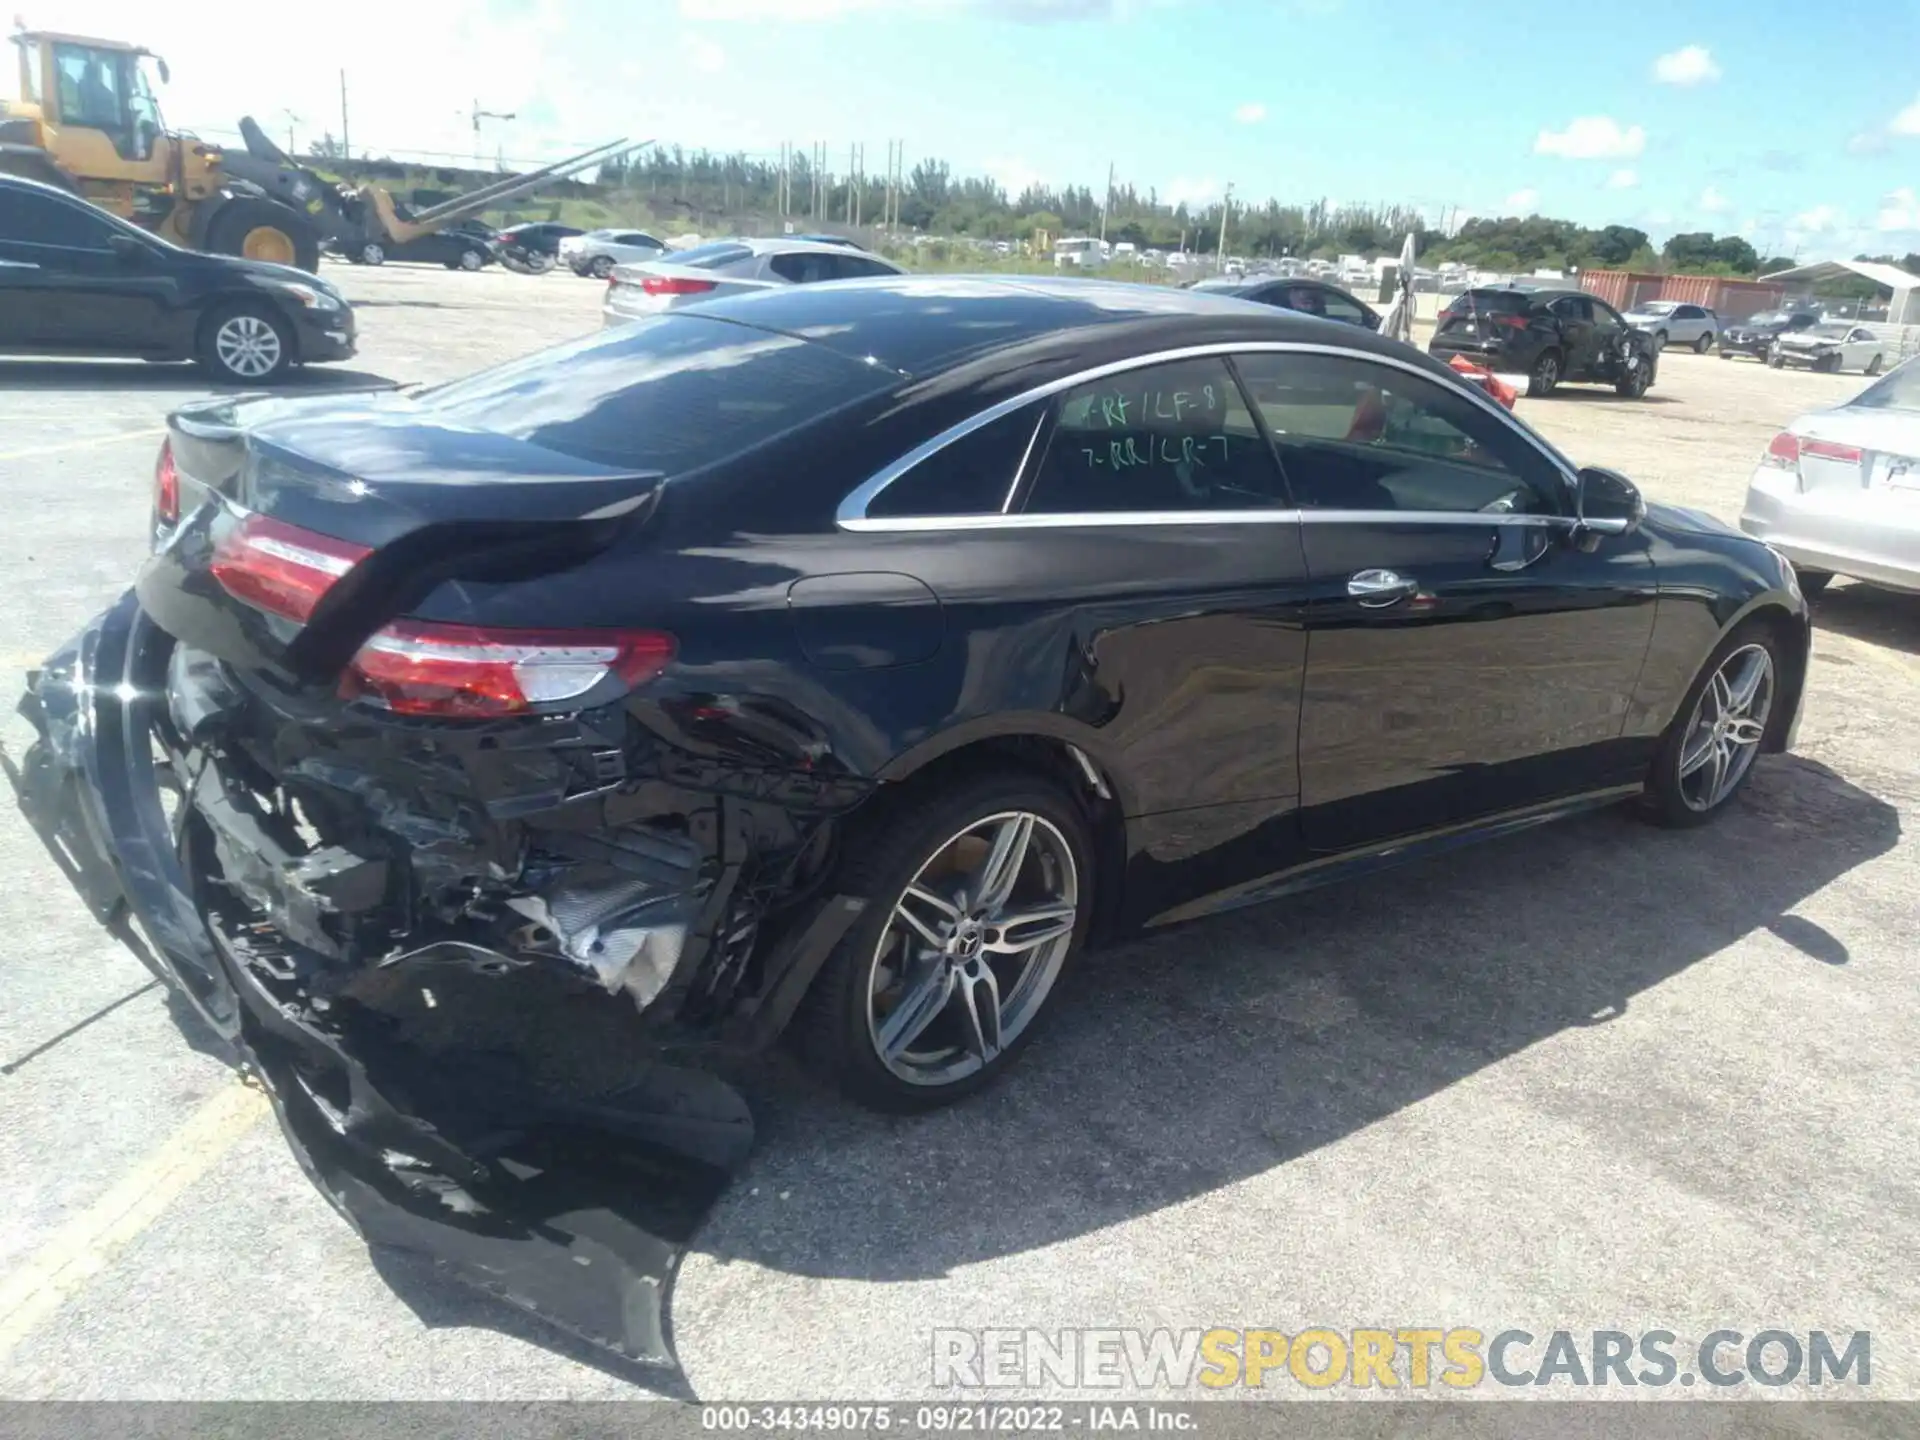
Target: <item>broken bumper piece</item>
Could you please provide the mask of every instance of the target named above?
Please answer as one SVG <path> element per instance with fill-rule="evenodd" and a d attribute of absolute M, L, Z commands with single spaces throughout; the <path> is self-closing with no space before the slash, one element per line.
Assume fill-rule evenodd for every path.
<path fill-rule="evenodd" d="M 688 1062 L 771 1040 L 861 906 L 831 895 L 780 908 L 759 881 L 771 847 L 785 874 L 815 843 L 836 802 L 769 812 L 733 774 L 704 789 L 666 759 L 641 776 L 623 759 L 611 781 L 605 739 L 567 726 L 476 737 L 492 770 L 447 755 L 443 735 L 349 733 L 336 721 L 295 723 L 239 689 L 217 661 L 175 645 L 127 594 L 32 675 L 20 708 L 40 736 L 12 777 L 22 809 L 89 907 L 163 976 L 265 1089 L 302 1168 L 368 1242 L 426 1256 L 449 1274 L 639 1364 L 674 1367 L 664 1322 L 667 1289 L 689 1239 L 749 1152 L 754 1127 L 743 1098 L 719 1076 Z M 618 823 L 660 811 L 672 824 Z"/>

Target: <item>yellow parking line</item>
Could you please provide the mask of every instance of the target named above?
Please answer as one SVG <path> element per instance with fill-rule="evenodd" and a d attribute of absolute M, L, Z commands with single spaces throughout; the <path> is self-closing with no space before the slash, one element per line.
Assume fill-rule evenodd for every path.
<path fill-rule="evenodd" d="M 155 438 L 166 433 L 165 427 L 152 428 L 94 437 L 0 453 L 0 462 L 5 462 L 107 445 L 124 441 Z"/>
<path fill-rule="evenodd" d="M 4 1358 L 27 1334 L 108 1267 L 117 1254 L 157 1220 L 180 1194 L 212 1168 L 270 1108 L 265 1095 L 236 1081 L 226 1082 L 160 1147 L 18 1267 L 0 1279 L 0 1358 Z"/>

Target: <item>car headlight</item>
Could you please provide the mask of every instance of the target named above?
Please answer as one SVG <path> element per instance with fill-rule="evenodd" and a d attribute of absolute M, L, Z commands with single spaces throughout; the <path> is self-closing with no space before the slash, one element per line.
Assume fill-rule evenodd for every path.
<path fill-rule="evenodd" d="M 273 288 L 297 300 L 308 309 L 323 311 L 342 309 L 342 300 L 337 295 L 314 286 L 291 282 L 277 282 Z"/>

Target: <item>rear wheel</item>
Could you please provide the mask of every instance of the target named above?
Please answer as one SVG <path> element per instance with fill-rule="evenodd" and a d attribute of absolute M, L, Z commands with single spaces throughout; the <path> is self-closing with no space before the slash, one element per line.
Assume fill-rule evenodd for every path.
<path fill-rule="evenodd" d="M 266 307 L 242 304 L 225 308 L 209 315 L 201 326 L 196 358 L 204 368 L 227 382 L 251 385 L 271 382 L 284 376 L 293 366 L 295 353 L 294 340 L 286 322 Z"/>
<path fill-rule="evenodd" d="M 457 262 L 458 268 L 468 271 L 477 271 L 483 268 L 485 261 L 484 255 L 479 250 L 468 248 L 462 251 Z"/>
<path fill-rule="evenodd" d="M 897 807 L 867 835 L 843 867 L 838 889 L 865 898 L 868 908 L 825 966 L 811 993 L 804 1039 L 810 1058 L 858 1102 L 887 1111 L 917 1111 L 953 1102 L 992 1081 L 1030 1040 L 1062 973 L 1084 940 L 1094 895 L 1091 841 L 1079 810 L 1070 797 L 1038 777 L 991 774 Z"/>
<path fill-rule="evenodd" d="M 1561 377 L 1561 358 L 1558 351 L 1550 349 L 1542 352 L 1529 371 L 1527 393 L 1529 397 L 1543 398 L 1552 394 Z"/>
<path fill-rule="evenodd" d="M 386 257 L 384 247 L 376 243 L 367 243 L 359 248 L 358 257 L 360 263 L 370 266 L 379 266 L 384 264 Z"/>
<path fill-rule="evenodd" d="M 1693 684 L 1656 752 L 1642 806 L 1649 819 L 1674 829 L 1705 824 L 1720 812 L 1746 782 L 1767 730 L 1782 670 L 1777 638 L 1765 622 L 1751 620 L 1737 628 L 1715 650 Z"/>
<path fill-rule="evenodd" d="M 1881 371 L 1883 364 L 1883 355 L 1875 354 L 1869 361 L 1864 372 L 1868 376 L 1877 376 Z"/>
<path fill-rule="evenodd" d="M 1705 332 L 1698 337 L 1695 346 L 1697 353 L 1705 355 L 1712 349 L 1714 342 L 1714 335 L 1710 332 Z"/>

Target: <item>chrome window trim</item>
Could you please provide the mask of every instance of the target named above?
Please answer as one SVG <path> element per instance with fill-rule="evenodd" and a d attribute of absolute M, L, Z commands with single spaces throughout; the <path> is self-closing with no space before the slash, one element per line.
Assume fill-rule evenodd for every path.
<path fill-rule="evenodd" d="M 1185 360 L 1259 353 L 1317 354 L 1384 365 L 1432 383 L 1441 383 L 1435 375 L 1400 358 L 1318 342 L 1249 341 L 1219 342 L 1159 351 L 1097 366 L 1042 384 L 993 405 L 939 433 L 882 468 L 843 498 L 834 519 L 839 529 L 859 533 L 1162 523 L 1226 523 L 1255 515 L 1268 524 L 1277 515 L 1339 514 L 1377 519 L 1383 514 L 1462 515 L 1463 522 L 1565 520 L 1569 517 L 1503 517 L 1464 512 L 1279 511 L 1115 512 L 1108 514 L 1024 516 L 1007 511 L 1030 458 L 1045 414 L 1036 420 L 1035 434 L 1011 480 L 1001 512 L 987 514 L 872 518 L 865 514 L 868 503 L 892 482 L 935 453 L 1007 414 L 1071 388 L 1128 371 Z M 1455 388 L 1535 449 L 1561 478 L 1570 502 L 1578 495 L 1578 483 L 1573 465 L 1479 389 L 1459 381 Z"/>
<path fill-rule="evenodd" d="M 1329 524 L 1426 525 L 1487 527 L 1559 526 L 1573 531 L 1583 523 L 1570 516 L 1467 512 L 1273 508 L 1238 510 L 1128 511 L 1076 513 L 991 513 L 951 516 L 860 518 L 839 522 L 842 529 L 851 533 L 938 532 L 1064 528 L 1106 528 L 1232 524 Z M 1585 528 L 1598 529 L 1614 521 L 1585 521 Z"/>

